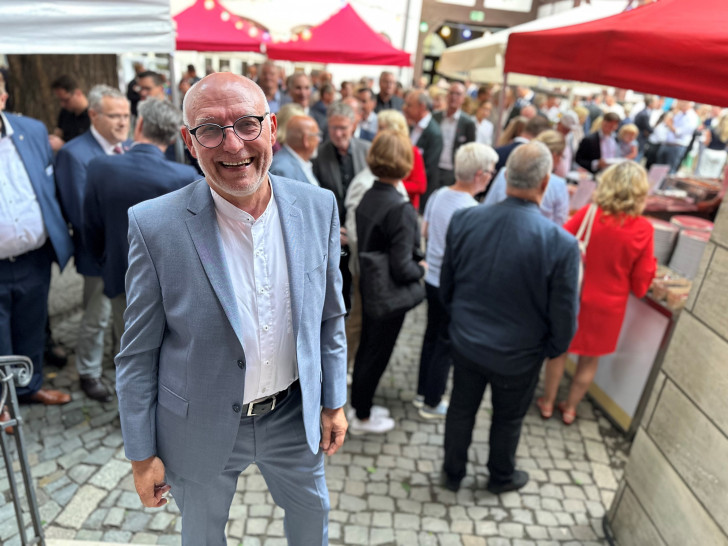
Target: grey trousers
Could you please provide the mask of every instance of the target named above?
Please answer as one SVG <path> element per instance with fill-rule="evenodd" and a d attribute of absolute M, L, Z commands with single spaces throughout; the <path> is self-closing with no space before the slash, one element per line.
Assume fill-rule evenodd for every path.
<path fill-rule="evenodd" d="M 324 471 L 323 452 L 313 454 L 307 446 L 303 421 L 300 389 L 294 389 L 273 412 L 257 417 L 242 417 L 233 453 L 222 473 L 208 483 L 200 484 L 187 480 L 167 468 L 166 473 L 167 482 L 171 487 L 171 492 L 182 514 L 182 546 L 226 546 L 225 528 L 232 500 L 236 490 L 239 475 L 252 463 L 256 464 L 264 477 L 274 501 L 285 511 L 284 527 L 289 546 L 328 546 L 328 515 L 330 506 Z"/>
<path fill-rule="evenodd" d="M 81 377 L 94 378 L 100 378 L 102 374 L 102 364 L 104 348 L 104 335 L 110 319 L 111 307 L 110 301 L 103 293 L 103 281 L 101 277 L 93 276 L 84 276 L 83 299 L 84 311 L 79 329 L 76 350 L 76 364 L 78 372 Z"/>

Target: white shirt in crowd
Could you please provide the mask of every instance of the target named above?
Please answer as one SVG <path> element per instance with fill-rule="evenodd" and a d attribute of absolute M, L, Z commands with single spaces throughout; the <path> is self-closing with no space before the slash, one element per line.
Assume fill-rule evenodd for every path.
<path fill-rule="evenodd" d="M 305 160 L 296 153 L 288 144 L 284 144 L 283 147 L 288 149 L 288 150 L 296 159 L 299 163 L 307 178 L 308 182 L 316 186 L 320 186 L 319 182 L 316 178 L 313 172 L 312 167 L 312 162 Z"/>
<path fill-rule="evenodd" d="M 667 132 L 665 143 L 678 145 L 687 147 L 692 140 L 693 134 L 700 124 L 700 120 L 697 114 L 693 109 L 689 109 L 685 113 L 678 111 L 673 117 L 673 123 L 674 131 L 670 130 Z"/>
<path fill-rule="evenodd" d="M 44 246 L 48 236 L 44 224 L 41 209 L 31 182 L 21 158 L 11 138 L 13 130 L 5 116 L 0 112 L 5 134 L 0 140 L 0 259 L 16 257 Z"/>
<path fill-rule="evenodd" d="M 243 400 L 245 404 L 270 396 L 286 388 L 298 378 L 295 343 L 293 335 L 290 290 L 284 241 L 278 210 L 271 188 L 271 198 L 265 211 L 256 221 L 252 216 L 231 204 L 211 189 L 226 260 L 241 320 L 241 328 L 246 359 L 245 384 Z"/>
<path fill-rule="evenodd" d="M 428 112 L 414 127 L 411 132 L 410 137 L 411 141 L 414 146 L 417 146 L 419 139 L 426 128 L 429 124 L 432 118 L 432 114 Z"/>
<path fill-rule="evenodd" d="M 484 144 L 492 147 L 492 139 L 493 135 L 494 127 L 491 121 L 485 118 L 477 124 L 476 138 L 476 142 Z"/>
<path fill-rule="evenodd" d="M 459 109 L 451 116 L 444 116 L 440 125 L 442 134 L 443 146 L 442 152 L 439 160 L 438 167 L 444 170 L 454 170 L 453 161 L 453 149 L 455 144 L 455 140 L 457 125 L 462 111 Z"/>

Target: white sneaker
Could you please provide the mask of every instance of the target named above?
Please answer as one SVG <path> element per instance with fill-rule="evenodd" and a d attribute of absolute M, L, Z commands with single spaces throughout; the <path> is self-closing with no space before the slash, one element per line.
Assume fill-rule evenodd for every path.
<path fill-rule="evenodd" d="M 395 425 L 394 420 L 388 417 L 370 415 L 369 419 L 365 421 L 360 420 L 354 416 L 350 421 L 348 430 L 351 435 L 360 435 L 370 433 L 381 434 L 389 431 L 393 429 Z"/>
<path fill-rule="evenodd" d="M 426 419 L 445 419 L 449 405 L 449 402 L 445 400 L 441 400 L 441 402 L 435 407 L 424 405 L 420 408 L 418 413 L 422 417 Z"/>
<path fill-rule="evenodd" d="M 413 398 L 412 403 L 414 407 L 419 409 L 423 407 L 424 407 L 424 395 L 420 395 L 418 394 Z"/>
<path fill-rule="evenodd" d="M 374 405 L 370 409 L 370 417 L 389 417 L 390 413 L 388 409 L 385 407 Z M 354 408 L 350 408 L 347 413 L 347 420 L 351 422 L 356 416 L 356 411 Z"/>

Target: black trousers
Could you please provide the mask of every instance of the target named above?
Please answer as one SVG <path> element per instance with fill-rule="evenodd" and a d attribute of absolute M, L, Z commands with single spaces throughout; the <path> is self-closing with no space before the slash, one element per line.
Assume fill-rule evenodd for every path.
<path fill-rule="evenodd" d="M 417 394 L 425 396 L 425 405 L 433 407 L 438 405 L 445 390 L 451 362 L 450 353 L 450 344 L 448 332 L 449 316 L 441 300 L 438 287 L 425 283 L 428 304 L 427 325 L 424 336 L 421 354 L 419 372 Z"/>
<path fill-rule="evenodd" d="M 385 319 L 373 319 L 364 312 L 362 319 L 362 328 L 360 344 L 355 359 L 351 389 L 351 403 L 356 412 L 357 419 L 369 419 L 374 393 L 385 370 L 390 358 L 405 317 L 405 313 L 393 318 Z"/>
<path fill-rule="evenodd" d="M 541 361 L 535 362 L 533 369 L 526 373 L 515 375 L 504 375 L 490 371 L 482 365 L 477 364 L 462 356 L 454 349 L 452 353 L 454 364 L 453 389 L 446 419 L 444 471 L 451 481 L 461 481 L 466 474 L 467 454 L 471 441 L 477 413 L 487 385 L 491 384 L 493 410 L 489 441 L 489 458 L 487 466 L 490 474 L 490 483 L 498 484 L 511 481 L 515 468 L 515 455 L 520 437 L 523 419 L 532 401 L 538 378 Z"/>

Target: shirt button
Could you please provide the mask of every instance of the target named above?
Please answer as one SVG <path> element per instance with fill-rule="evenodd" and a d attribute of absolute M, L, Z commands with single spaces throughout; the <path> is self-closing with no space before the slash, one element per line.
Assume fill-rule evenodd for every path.
<path fill-rule="evenodd" d="M 270 365 L 270 361 L 268 360 L 267 360 L 263 363 L 267 366 Z"/>
<path fill-rule="evenodd" d="M 235 413 L 240 413 L 241 409 L 241 408 L 240 404 L 236 404 L 238 403 L 234 404 L 233 404 L 232 408 Z"/>
<path fill-rule="evenodd" d="M 237 364 L 240 369 L 242 369 L 244 366 L 244 361 L 242 360 L 237 360 Z"/>
<path fill-rule="evenodd" d="M 269 330 L 269 326 L 267 325 L 266 325 L 263 327 L 264 331 L 268 331 Z"/>

